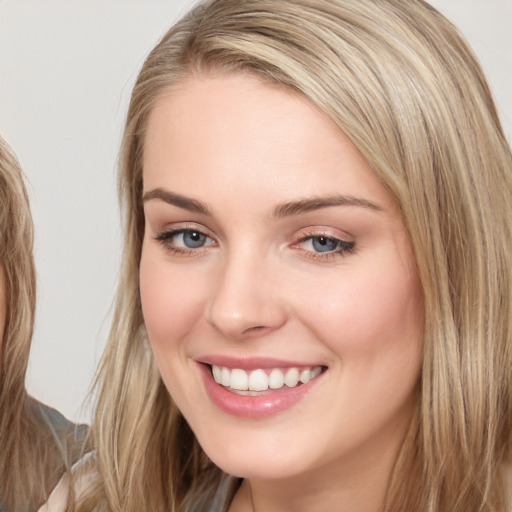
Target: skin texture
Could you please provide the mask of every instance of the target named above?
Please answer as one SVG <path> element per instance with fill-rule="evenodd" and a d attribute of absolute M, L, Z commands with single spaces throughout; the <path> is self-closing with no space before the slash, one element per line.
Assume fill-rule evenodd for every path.
<path fill-rule="evenodd" d="M 421 291 L 406 231 L 397 206 L 355 147 L 337 127 L 305 99 L 242 74 L 193 77 L 157 102 L 149 119 L 144 158 L 144 182 L 146 227 L 140 270 L 140 282 L 143 311 L 150 343 L 164 382 L 209 457 L 227 473 L 247 478 L 229 510 L 250 510 L 248 484 L 250 480 L 255 510 L 276 511 L 339 510 L 378 511 L 383 501 L 388 477 L 415 407 L 422 352 L 423 310 Z M 297 404 L 264 418 L 243 418 L 227 413 L 214 404 L 206 391 L 199 362 L 212 355 L 240 358 L 268 357 L 325 367 L 325 372 Z M 276 208 L 285 203 L 333 195 L 359 199 L 375 206 L 339 205 L 276 216 Z M 157 188 L 203 202 L 209 213 L 194 212 L 150 195 Z M 206 234 L 203 247 L 187 248 L 181 235 L 166 235 L 165 242 L 155 238 L 183 227 Z M 322 236 L 355 244 L 350 251 L 323 253 L 312 242 Z"/>

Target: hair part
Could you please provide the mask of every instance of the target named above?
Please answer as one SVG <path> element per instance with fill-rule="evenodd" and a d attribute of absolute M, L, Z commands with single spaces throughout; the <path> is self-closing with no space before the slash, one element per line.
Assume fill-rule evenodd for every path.
<path fill-rule="evenodd" d="M 125 219 L 125 246 L 116 314 L 98 382 L 101 392 L 93 431 L 98 448 L 98 467 L 105 484 L 97 483 L 103 497 L 89 502 L 102 503 L 105 510 L 139 510 L 149 491 L 152 510 L 185 510 L 187 504 L 207 501 L 223 473 L 208 461 L 162 384 L 147 346 L 139 295 L 138 274 L 144 227 L 142 204 L 142 162 L 146 124 L 157 100 L 191 78 L 211 73 L 248 73 L 304 96 L 326 114 L 349 137 L 396 200 L 409 233 L 422 286 L 425 306 L 425 347 L 418 408 L 390 479 L 385 511 L 456 511 L 505 512 L 507 505 L 502 466 L 510 457 L 512 429 L 512 267 L 509 260 L 512 249 L 512 218 L 509 205 L 512 189 L 512 160 L 485 77 L 473 53 L 453 25 L 423 0 L 212 0 L 199 5 L 170 29 L 146 60 L 135 84 L 127 117 L 120 161 L 119 188 Z"/>

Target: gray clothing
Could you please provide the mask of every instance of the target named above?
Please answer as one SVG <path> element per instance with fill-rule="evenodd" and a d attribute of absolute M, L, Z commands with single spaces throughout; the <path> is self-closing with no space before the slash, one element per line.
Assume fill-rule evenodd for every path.
<path fill-rule="evenodd" d="M 236 491 L 241 483 L 241 479 L 225 475 L 222 479 L 216 492 L 213 499 L 208 503 L 196 503 L 190 512 L 227 512 Z"/>
<path fill-rule="evenodd" d="M 72 464 L 82 455 L 82 449 L 88 428 L 86 425 L 77 425 L 69 421 L 59 412 L 52 408 L 33 400 L 31 405 L 36 416 L 40 415 L 50 432 L 50 436 L 54 438 L 56 442 L 55 450 L 59 449 L 57 443 L 63 448 L 63 452 L 69 457 L 69 463 Z M 36 509 L 10 511 L 2 505 L 1 488 L 1 481 L 0 483 L 0 512 L 35 512 Z"/>

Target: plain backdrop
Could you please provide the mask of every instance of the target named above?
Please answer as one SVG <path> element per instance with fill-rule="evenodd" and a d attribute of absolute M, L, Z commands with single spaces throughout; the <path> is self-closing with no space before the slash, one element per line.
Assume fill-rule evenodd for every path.
<path fill-rule="evenodd" d="M 0 132 L 15 150 L 26 172 L 36 230 L 36 261 L 38 269 L 38 308 L 27 382 L 28 389 L 37 398 L 59 409 L 70 418 L 82 421 L 90 420 L 91 408 L 83 404 L 108 332 L 111 306 L 117 281 L 121 247 L 115 171 L 121 132 L 131 87 L 145 56 L 167 29 L 193 2 L 186 0 L 0 0 Z M 512 137 L 512 0 L 431 0 L 433 4 L 459 26 L 480 58 L 495 95 L 508 139 Z"/>

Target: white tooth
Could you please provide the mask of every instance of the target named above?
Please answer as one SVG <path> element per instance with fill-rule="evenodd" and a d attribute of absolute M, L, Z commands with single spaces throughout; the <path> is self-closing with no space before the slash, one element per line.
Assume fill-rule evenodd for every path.
<path fill-rule="evenodd" d="M 269 375 L 269 388 L 272 389 L 279 389 L 283 387 L 284 383 L 284 377 L 283 372 L 279 369 L 273 369 Z"/>
<path fill-rule="evenodd" d="M 216 382 L 220 384 L 221 382 L 221 374 L 222 372 L 220 367 L 215 365 L 212 365 L 212 372 L 215 382 Z"/>
<path fill-rule="evenodd" d="M 231 373 L 229 369 L 224 367 L 223 367 L 221 371 L 221 384 L 226 387 L 229 387 L 231 382 Z"/>
<path fill-rule="evenodd" d="M 297 368 L 290 368 L 286 373 L 284 380 L 285 384 L 289 387 L 294 387 L 298 384 L 299 380 L 299 372 Z"/>
<path fill-rule="evenodd" d="M 256 391 L 264 391 L 268 389 L 269 379 L 265 372 L 260 369 L 251 372 L 248 383 L 249 390 Z"/>
<path fill-rule="evenodd" d="M 237 390 L 248 390 L 248 375 L 244 370 L 240 369 L 231 369 L 231 379 L 230 388 Z"/>
<path fill-rule="evenodd" d="M 313 379 L 319 375 L 321 375 L 320 374 L 322 370 L 321 366 L 316 366 L 311 372 L 311 379 Z"/>
<path fill-rule="evenodd" d="M 300 375 L 299 380 L 304 384 L 310 381 L 311 379 L 311 371 L 309 368 L 301 371 Z"/>

